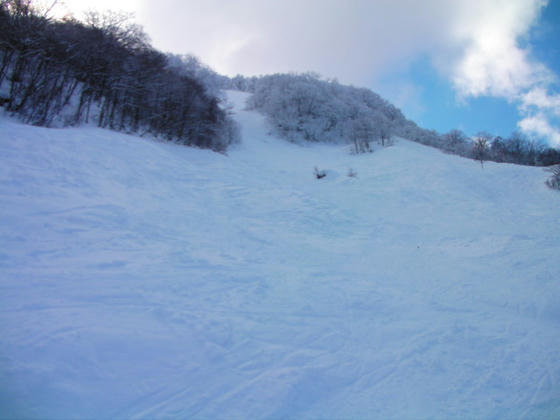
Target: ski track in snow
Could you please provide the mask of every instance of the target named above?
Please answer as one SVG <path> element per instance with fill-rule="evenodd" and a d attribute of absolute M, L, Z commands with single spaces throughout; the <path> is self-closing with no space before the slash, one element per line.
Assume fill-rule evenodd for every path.
<path fill-rule="evenodd" d="M 491 163 L 479 164 L 404 140 L 368 155 L 352 156 L 341 146 L 289 144 L 268 134 L 263 116 L 242 109 L 246 94 L 229 92 L 243 135 L 243 143 L 232 147 L 227 156 L 95 128 L 49 129 L 26 126 L 3 117 L 0 127 L 0 418 L 149 418 L 170 417 L 203 419 L 268 418 L 560 418 L 560 195 L 546 188 L 543 169 Z M 313 167 L 329 171 L 326 179 L 314 180 Z M 346 177 L 349 167 L 357 171 L 357 178 Z"/>

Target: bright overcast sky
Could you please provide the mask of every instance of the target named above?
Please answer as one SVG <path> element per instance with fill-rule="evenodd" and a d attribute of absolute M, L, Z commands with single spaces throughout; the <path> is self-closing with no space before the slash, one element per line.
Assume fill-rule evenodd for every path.
<path fill-rule="evenodd" d="M 131 11 L 150 37 L 154 46 L 163 51 L 194 54 L 219 73 L 251 75 L 293 71 L 313 71 L 342 82 L 371 88 L 394 103 L 422 126 L 444 132 L 452 128 L 464 129 L 469 135 L 484 129 L 498 135 L 508 135 L 516 128 L 545 137 L 553 144 L 560 146 L 560 99 L 558 80 L 560 73 L 559 33 L 560 17 L 559 1 L 530 0 L 263 0 L 96 0 L 95 8 Z M 92 1 L 64 0 L 65 5 L 76 14 L 92 6 Z"/>

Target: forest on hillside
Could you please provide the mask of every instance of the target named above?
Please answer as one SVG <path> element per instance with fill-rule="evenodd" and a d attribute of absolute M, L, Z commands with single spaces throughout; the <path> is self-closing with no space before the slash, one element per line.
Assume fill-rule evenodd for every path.
<path fill-rule="evenodd" d="M 82 22 L 70 17 L 59 20 L 50 18 L 29 0 L 0 0 L 0 99 L 7 111 L 34 125 L 49 126 L 55 124 L 72 125 L 93 120 L 98 126 L 143 134 L 147 133 L 184 144 L 221 151 L 237 139 L 236 126 L 220 106 L 220 98 L 181 66 L 181 61 L 155 50 L 140 26 L 132 23 L 126 15 L 110 12 L 102 13 L 90 12 Z"/>

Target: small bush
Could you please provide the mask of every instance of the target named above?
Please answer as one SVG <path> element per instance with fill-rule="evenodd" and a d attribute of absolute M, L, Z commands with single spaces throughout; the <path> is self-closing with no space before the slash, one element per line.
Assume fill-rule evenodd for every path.
<path fill-rule="evenodd" d="M 552 174 L 546 181 L 546 185 L 552 189 L 560 190 L 560 165 L 556 165 L 552 167 L 547 169 L 547 171 L 552 173 Z"/>
<path fill-rule="evenodd" d="M 314 175 L 317 179 L 321 179 L 325 177 L 326 177 L 326 172 L 323 170 L 319 170 L 316 166 L 314 169 Z"/>

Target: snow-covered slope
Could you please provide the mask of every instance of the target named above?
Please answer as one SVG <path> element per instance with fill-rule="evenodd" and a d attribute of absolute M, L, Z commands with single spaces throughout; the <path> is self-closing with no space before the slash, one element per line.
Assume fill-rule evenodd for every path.
<path fill-rule="evenodd" d="M 560 417 L 560 195 L 546 188 L 542 169 L 490 163 L 480 164 L 405 141 L 368 155 L 352 156 L 339 146 L 297 146 L 268 136 L 262 116 L 242 110 L 244 94 L 231 92 L 244 142 L 229 151 L 228 156 L 91 128 L 57 130 L 25 126 L 3 118 L 0 125 L 0 417 L 83 418 L 143 418 L 166 417 L 211 419 L 258 418 L 556 418 Z M 322 181 L 312 177 L 315 165 L 329 173 Z M 359 175 L 355 178 L 346 177 L 350 167 Z"/>

